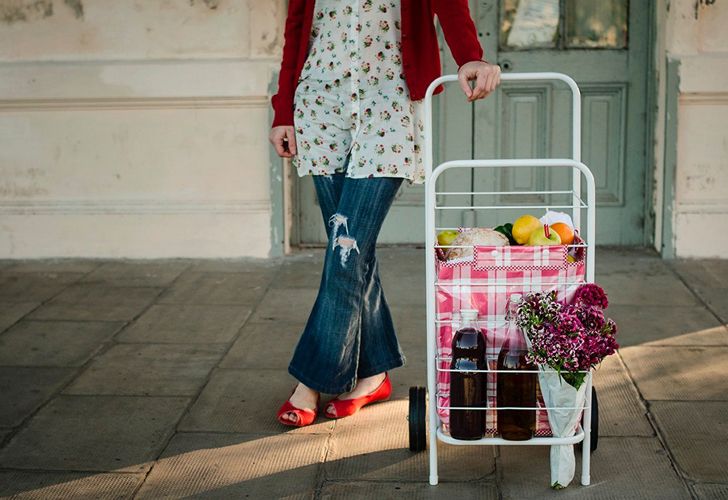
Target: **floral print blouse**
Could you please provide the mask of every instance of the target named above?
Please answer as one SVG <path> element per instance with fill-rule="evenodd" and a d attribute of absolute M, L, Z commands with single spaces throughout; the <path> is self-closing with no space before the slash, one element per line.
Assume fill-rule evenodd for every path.
<path fill-rule="evenodd" d="M 345 171 L 348 177 L 359 178 L 382 176 L 407 178 L 411 183 L 423 183 L 425 179 L 423 150 L 424 142 L 424 101 L 411 101 L 402 69 L 400 7 L 400 0 L 316 0 L 308 54 L 300 75 L 294 98 L 294 122 L 298 153 L 292 158 L 299 176 L 328 174 Z"/>

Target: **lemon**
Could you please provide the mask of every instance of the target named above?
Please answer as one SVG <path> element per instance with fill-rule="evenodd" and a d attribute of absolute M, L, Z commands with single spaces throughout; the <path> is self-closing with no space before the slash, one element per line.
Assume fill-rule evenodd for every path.
<path fill-rule="evenodd" d="M 522 245 L 528 242 L 530 236 L 534 231 L 542 226 L 542 225 L 539 219 L 532 215 L 527 214 L 520 217 L 513 223 L 512 234 L 513 237 L 518 244 Z"/>

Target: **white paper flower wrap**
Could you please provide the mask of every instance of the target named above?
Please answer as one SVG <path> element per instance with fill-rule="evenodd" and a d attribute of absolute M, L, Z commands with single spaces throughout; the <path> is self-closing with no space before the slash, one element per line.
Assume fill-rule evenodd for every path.
<path fill-rule="evenodd" d="M 554 437 L 568 437 L 575 434 L 576 426 L 581 413 L 581 409 L 572 409 L 584 407 L 587 384 L 585 379 L 578 390 L 568 383 L 554 370 L 546 366 L 539 366 L 539 382 L 545 405 L 549 408 L 557 408 L 548 410 L 549 423 Z M 555 488 L 562 488 L 568 486 L 575 476 L 575 458 L 573 445 L 552 445 L 550 452 L 551 486 Z"/>

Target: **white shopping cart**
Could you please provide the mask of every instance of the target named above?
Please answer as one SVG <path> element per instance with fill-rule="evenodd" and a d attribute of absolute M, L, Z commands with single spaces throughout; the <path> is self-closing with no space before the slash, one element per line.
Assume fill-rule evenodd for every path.
<path fill-rule="evenodd" d="M 430 84 L 425 97 L 425 157 L 427 178 L 425 207 L 426 215 L 426 285 L 427 333 L 427 387 L 411 387 L 409 402 L 409 427 L 410 449 L 415 452 L 425 450 L 429 424 L 429 483 L 435 486 L 438 482 L 438 440 L 455 445 L 565 445 L 580 444 L 582 449 L 581 472 L 581 485 L 590 484 L 590 453 L 596 449 L 598 434 L 598 407 L 590 372 L 586 377 L 586 403 L 578 409 L 583 410 L 582 418 L 573 435 L 566 437 L 535 437 L 525 441 L 508 441 L 497 435 L 487 435 L 481 439 L 465 441 L 452 438 L 443 425 L 442 412 L 449 410 L 449 397 L 443 398 L 442 373 L 453 371 L 447 368 L 439 340 L 440 329 L 445 321 L 438 317 L 438 293 L 439 263 L 436 253 L 439 247 L 436 237 L 437 231 L 456 228 L 436 227 L 436 215 L 443 210 L 495 211 L 510 210 L 561 209 L 570 213 L 579 238 L 572 247 L 580 247 L 583 265 L 580 283 L 593 283 L 595 258 L 595 179 L 588 167 L 581 162 L 581 96 L 576 82 L 568 76 L 560 73 L 511 73 L 500 76 L 503 83 L 532 81 L 558 83 L 565 83 L 572 92 L 572 137 L 571 158 L 559 159 L 532 159 L 458 160 L 444 162 L 433 169 L 433 134 L 432 111 L 433 92 L 438 85 L 457 81 L 457 75 L 444 75 Z M 522 196 L 524 191 L 472 192 L 436 191 L 437 180 L 445 173 L 455 169 L 559 169 L 567 175 L 561 175 L 568 185 L 563 188 L 536 192 L 543 203 L 534 203 L 532 198 L 525 204 L 508 204 L 508 195 Z M 465 194 L 470 203 L 447 204 L 447 200 L 456 195 L 461 197 Z M 504 294 L 508 283 L 496 282 L 481 283 L 481 287 L 498 286 Z M 511 410 L 515 408 L 494 408 L 490 404 L 485 407 L 467 408 L 485 411 Z M 494 202 L 480 205 L 474 201 L 483 196 L 493 196 Z M 537 408 L 515 407 L 519 410 L 548 411 L 543 405 Z M 540 283 L 528 283 L 528 291 L 539 291 Z M 585 196 L 582 196 L 582 177 L 585 184 Z M 499 372 L 490 366 L 487 372 Z M 563 287 L 575 284 L 562 282 Z M 582 219 L 586 220 L 582 231 Z"/>

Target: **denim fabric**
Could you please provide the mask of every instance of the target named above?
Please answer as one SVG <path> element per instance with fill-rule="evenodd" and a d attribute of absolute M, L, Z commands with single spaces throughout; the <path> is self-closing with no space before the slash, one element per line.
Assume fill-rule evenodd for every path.
<path fill-rule="evenodd" d="M 353 390 L 358 378 L 368 377 L 404 365 L 405 359 L 396 336 L 389 308 L 385 299 L 380 280 L 375 248 L 380 229 L 403 179 L 391 177 L 351 178 L 341 172 L 330 175 L 313 175 L 314 183 L 328 236 L 323 271 L 317 298 L 289 366 L 289 373 L 310 388 L 325 393 L 336 394 Z"/>

